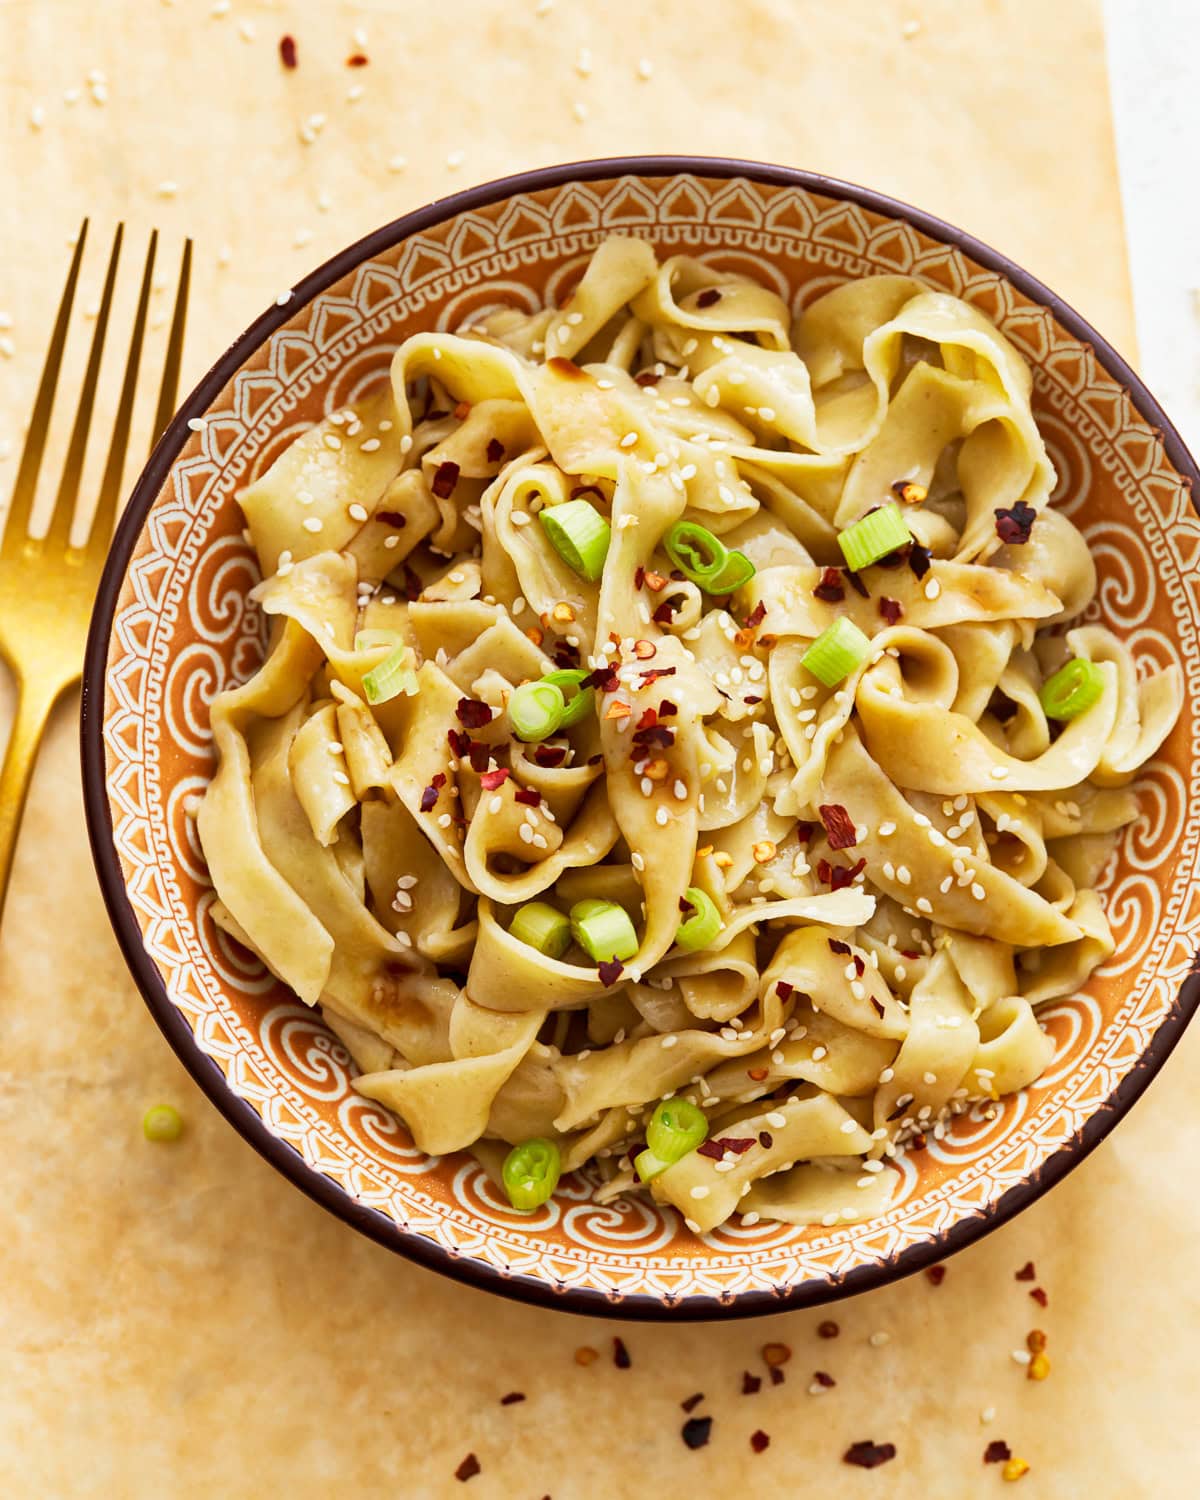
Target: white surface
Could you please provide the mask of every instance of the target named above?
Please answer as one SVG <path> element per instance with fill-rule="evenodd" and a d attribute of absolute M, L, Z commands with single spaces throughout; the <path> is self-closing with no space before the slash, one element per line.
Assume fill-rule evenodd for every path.
<path fill-rule="evenodd" d="M 1134 295 L 1141 373 L 1194 453 L 1200 453 L 1200 191 L 1197 180 L 1200 157 L 1200 0 L 1104 0 L 1108 55 L 1121 182 Z M 1089 253 L 1084 226 L 1078 253 Z"/>

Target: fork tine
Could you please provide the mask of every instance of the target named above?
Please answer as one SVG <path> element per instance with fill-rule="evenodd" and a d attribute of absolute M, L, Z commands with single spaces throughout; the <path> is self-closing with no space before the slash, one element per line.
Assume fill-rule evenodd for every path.
<path fill-rule="evenodd" d="M 69 537 L 81 478 L 107 326 L 113 295 L 123 235 L 123 224 L 118 224 L 114 240 L 80 398 L 47 537 L 51 545 L 64 547 Z"/>
<path fill-rule="evenodd" d="M 152 275 L 159 233 L 154 229 L 150 239 L 120 397 L 107 459 L 94 515 L 85 546 L 88 552 L 102 554 L 106 551 L 113 526 L 125 463 L 142 347 L 152 286 Z"/>
<path fill-rule="evenodd" d="M 19 468 L 16 478 L 2 544 L 5 551 L 24 541 L 27 532 L 47 437 L 75 291 L 83 255 L 89 222 L 85 217 L 78 234 L 52 337 L 43 368 Z"/>
<path fill-rule="evenodd" d="M 192 253 L 192 241 L 189 237 L 184 244 L 177 295 L 174 308 L 159 397 L 152 434 L 151 449 L 156 445 L 174 413 L 176 406 L 189 291 Z"/>

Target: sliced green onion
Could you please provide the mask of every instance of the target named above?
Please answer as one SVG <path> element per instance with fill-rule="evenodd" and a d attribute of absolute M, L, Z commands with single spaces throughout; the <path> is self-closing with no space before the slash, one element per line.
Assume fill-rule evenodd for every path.
<path fill-rule="evenodd" d="M 894 502 L 888 502 L 838 534 L 838 542 L 849 568 L 855 572 L 877 561 L 913 540 L 899 506 Z"/>
<path fill-rule="evenodd" d="M 561 958 L 571 944 L 571 927 L 567 917 L 548 903 L 533 901 L 523 905 L 515 913 L 509 927 L 509 934 L 544 955 L 556 959 Z"/>
<path fill-rule="evenodd" d="M 539 518 L 547 537 L 555 549 L 572 570 L 590 582 L 600 578 L 611 539 L 610 525 L 593 505 L 583 500 L 572 500 L 541 510 Z"/>
<path fill-rule="evenodd" d="M 407 646 L 402 645 L 397 647 L 362 679 L 363 690 L 368 702 L 374 704 L 385 702 L 402 693 L 411 696 L 417 692 L 417 676 L 412 664 L 411 652 Z"/>
<path fill-rule="evenodd" d="M 580 686 L 590 674 L 582 669 L 563 669 L 545 675 L 541 681 L 560 688 L 566 701 L 565 711 L 558 726 L 563 729 L 571 727 L 593 712 L 595 693 L 590 686 L 585 688 Z"/>
<path fill-rule="evenodd" d="M 665 1170 L 671 1163 L 663 1160 L 647 1149 L 639 1153 L 633 1163 L 635 1170 L 643 1182 L 648 1182 Z"/>
<path fill-rule="evenodd" d="M 722 929 L 722 922 L 720 912 L 710 896 L 700 888 L 693 887 L 686 890 L 685 899 L 693 909 L 692 915 L 680 923 L 676 935 L 675 944 L 686 951 L 696 951 L 709 945 Z"/>
<path fill-rule="evenodd" d="M 664 548 L 673 563 L 690 581 L 710 594 L 727 593 L 747 582 L 755 573 L 754 566 L 742 552 L 729 549 L 708 529 L 694 522 L 679 521 L 672 526 L 663 539 Z"/>
<path fill-rule="evenodd" d="M 672 1098 L 661 1101 L 655 1109 L 646 1131 L 647 1147 L 652 1154 L 668 1165 L 676 1162 L 703 1143 L 708 1134 L 708 1122 L 703 1110 L 685 1098 Z"/>
<path fill-rule="evenodd" d="M 532 1213 L 552 1196 L 561 1175 L 561 1155 L 557 1144 L 545 1138 L 533 1138 L 513 1148 L 505 1159 L 502 1170 L 503 1185 L 510 1202 L 518 1212 Z"/>
<path fill-rule="evenodd" d="M 1074 658 L 1055 673 L 1043 684 L 1039 692 L 1039 701 L 1048 717 L 1063 721 L 1073 719 L 1094 705 L 1102 697 L 1104 686 L 1104 675 L 1096 664 L 1081 658 Z"/>
<path fill-rule="evenodd" d="M 390 629 L 370 629 L 357 632 L 354 639 L 354 651 L 365 651 L 385 647 L 394 648 L 404 644 L 404 638 L 398 630 Z"/>
<path fill-rule="evenodd" d="M 712 594 L 723 594 L 732 592 L 746 583 L 756 574 L 756 567 L 741 550 L 728 550 L 725 565 L 717 576 L 707 585 L 707 591 Z"/>
<path fill-rule="evenodd" d="M 591 898 L 576 903 L 570 911 L 570 927 L 576 942 L 597 963 L 628 959 L 638 951 L 639 943 L 633 924 L 624 908 L 615 902 Z"/>
<path fill-rule="evenodd" d="M 818 636 L 802 658 L 802 666 L 827 687 L 834 687 L 867 659 L 870 651 L 870 640 L 848 617 L 842 616 Z"/>
<path fill-rule="evenodd" d="M 509 720 L 516 735 L 524 742 L 541 741 L 554 734 L 562 723 L 565 712 L 564 694 L 557 685 L 541 680 L 523 683 L 511 693 L 508 703 Z"/>
<path fill-rule="evenodd" d="M 173 1106 L 166 1104 L 160 1104 L 151 1107 L 145 1112 L 142 1123 L 144 1136 L 147 1141 L 158 1143 L 173 1142 L 179 1139 L 183 1131 L 183 1118 Z"/>

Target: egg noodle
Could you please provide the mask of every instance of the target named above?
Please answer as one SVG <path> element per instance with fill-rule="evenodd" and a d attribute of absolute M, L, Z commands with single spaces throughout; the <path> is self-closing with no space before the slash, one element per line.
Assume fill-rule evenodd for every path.
<path fill-rule="evenodd" d="M 894 1159 L 957 1112 L 1030 1085 L 1052 1057 L 1037 1007 L 1076 990 L 1115 946 L 1094 884 L 1137 805 L 1130 779 L 1174 725 L 1183 694 L 1177 668 L 1139 678 L 1129 650 L 1104 626 L 1079 622 L 1097 587 L 1088 544 L 1049 499 L 1056 478 L 1031 412 L 1029 368 L 978 309 L 899 275 L 850 281 L 816 300 L 794 321 L 780 296 L 745 277 L 616 236 L 600 244 L 566 304 L 531 314 L 500 307 L 457 333 L 414 333 L 395 353 L 389 385 L 302 434 L 240 498 L 264 578 L 252 595 L 273 626 L 259 671 L 211 704 L 218 767 L 198 813 L 219 925 L 324 1017 L 362 1070 L 354 1087 L 395 1111 L 425 1153 L 471 1149 L 498 1183 L 511 1148 L 533 1140 L 552 1161 L 540 1203 L 563 1172 L 591 1164 L 601 1202 L 638 1190 L 675 1206 L 698 1233 L 733 1215 L 828 1225 L 884 1212 L 900 1177 Z M 850 571 L 849 534 L 863 522 L 894 527 L 890 551 Z M 669 1131 L 688 1101 L 703 1114 L 680 1154 Z M 1086 688 L 1063 708 L 1050 698 L 1067 663 Z"/>

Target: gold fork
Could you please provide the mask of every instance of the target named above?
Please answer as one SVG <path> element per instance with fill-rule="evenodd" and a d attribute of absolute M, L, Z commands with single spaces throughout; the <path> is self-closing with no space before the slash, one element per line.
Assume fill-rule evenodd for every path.
<path fill-rule="evenodd" d="M 123 236 L 123 224 L 116 229 L 78 406 L 48 531 L 44 537 L 31 537 L 29 527 L 88 227 L 86 219 L 79 233 L 39 386 L 0 546 L 0 655 L 12 670 L 18 690 L 17 709 L 0 778 L 0 915 L 4 907 L 16 840 L 36 755 L 51 711 L 60 696 L 80 680 L 89 616 L 113 529 L 122 482 L 157 246 L 157 230 L 151 234 L 114 425 L 96 507 L 86 540 L 77 548 L 70 541 Z M 152 447 L 174 412 L 186 315 L 192 244 L 185 243 L 153 429 Z"/>

